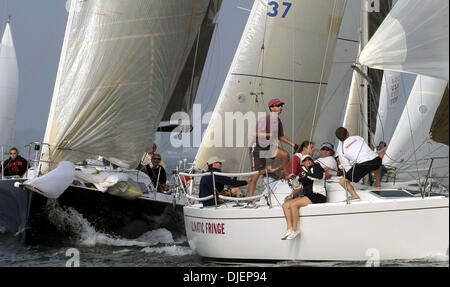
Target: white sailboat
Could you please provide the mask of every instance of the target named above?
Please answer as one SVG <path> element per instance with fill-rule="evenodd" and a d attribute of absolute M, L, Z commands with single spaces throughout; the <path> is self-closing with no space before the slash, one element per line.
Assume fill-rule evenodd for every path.
<path fill-rule="evenodd" d="M 12 146 L 14 142 L 14 136 L 19 87 L 19 76 L 17 59 L 11 29 L 10 20 L 8 20 L 0 44 L 0 147 L 6 148 Z"/>
<path fill-rule="evenodd" d="M 390 141 L 383 164 L 396 168 L 397 172 L 409 174 L 406 178 L 413 179 L 419 182 L 419 186 L 427 183 L 427 178 L 432 177 L 448 191 L 448 129 L 437 130 L 433 128 L 436 120 L 440 121 L 449 117 L 444 114 L 437 114 L 437 110 L 448 98 L 448 79 L 449 45 L 448 41 L 449 27 L 448 23 L 449 11 L 449 1 L 432 0 L 423 5 L 416 1 L 399 1 L 399 2 L 381 26 L 359 57 L 359 62 L 370 67 L 388 70 L 419 74 L 415 82 L 408 100 L 402 111 L 401 116 Z"/>
<path fill-rule="evenodd" d="M 7 178 L 3 176 L 3 164 L 6 159 L 5 155 L 13 145 L 14 140 L 16 117 L 16 113 L 19 91 L 19 74 L 18 65 L 11 28 L 11 19 L 8 19 L 0 44 L 0 151 L 1 153 L 0 158 L 2 167 L 0 170 L 0 225 L 7 231 L 17 235 L 23 241 L 23 231 L 26 227 L 28 218 L 28 206 L 30 197 L 27 192 L 19 192 L 14 187 L 14 182 L 22 182 L 26 179 L 17 179 Z"/>
<path fill-rule="evenodd" d="M 28 181 L 21 186 L 34 191 L 28 234 L 30 242 L 39 242 L 39 225 L 46 220 L 45 207 L 48 198 L 57 198 L 60 205 L 75 208 L 97 228 L 128 237 L 135 237 L 148 230 L 150 224 L 145 221 L 149 214 L 160 214 L 165 207 L 174 205 L 183 206 L 183 199 L 177 198 L 175 193 L 147 192 L 151 181 L 147 175 L 134 169 L 138 166 L 142 153 L 150 149 L 160 122 L 169 120 L 174 111 L 188 111 L 193 104 L 220 6 L 222 0 L 175 0 L 165 1 L 143 0 L 124 1 L 118 0 L 99 0 L 95 1 L 71 1 L 70 11 L 39 165 L 34 171 L 37 177 Z M 118 166 L 117 170 L 89 159 L 95 156 L 100 156 Z M 136 221 L 140 221 L 138 230 L 129 232 L 128 223 L 136 225 Z M 63 183 L 70 185 L 67 190 L 61 187 Z"/>
<path fill-rule="evenodd" d="M 448 255 L 449 237 L 449 199 L 445 196 L 417 197 L 397 185 L 387 184 L 379 190 L 360 184 L 355 184 L 355 188 L 361 198 L 359 202 L 345 202 L 347 192 L 338 184 L 339 178 L 332 178 L 324 182 L 316 181 L 314 189 L 326 189 L 327 203 L 309 205 L 300 209 L 300 236 L 292 240 L 279 240 L 287 228 L 281 205 L 292 190 L 287 183 L 266 178 L 264 190 L 255 208 L 245 208 L 241 205 L 230 203 L 204 208 L 201 203 L 193 204 L 184 207 L 185 228 L 190 246 L 202 257 L 224 260 L 367 260 L 375 253 L 377 260 L 402 259 L 415 259 L 438 255 Z M 320 29 L 321 13 L 331 18 L 343 16 L 344 6 L 337 10 L 330 9 L 339 6 L 340 1 L 328 1 L 329 10 L 322 6 L 320 11 L 311 6 L 325 4 L 316 0 L 310 7 L 305 2 L 293 3 L 290 11 L 296 20 L 264 17 L 271 12 L 271 5 L 265 1 L 255 1 L 249 20 L 223 90 L 216 107 L 215 114 L 222 112 L 233 101 L 236 94 L 234 87 L 240 85 L 239 81 L 232 81 L 232 77 L 245 70 L 246 63 L 253 63 L 245 55 L 259 53 L 262 42 L 272 43 L 274 34 L 262 32 L 280 29 L 289 31 L 308 43 L 310 37 L 320 38 L 320 32 L 307 30 Z M 402 26 L 398 20 L 406 19 L 415 13 L 414 18 L 423 20 L 414 22 L 414 31 L 421 31 L 420 27 L 438 16 L 432 8 L 419 11 L 408 7 L 436 5 L 447 13 L 446 21 L 448 30 L 448 1 L 431 1 L 426 4 L 421 1 L 399 0 L 384 22 L 399 24 L 404 30 L 405 39 L 399 41 L 405 45 L 399 52 L 409 52 L 409 26 Z M 212 153 L 226 159 L 230 170 L 241 171 L 245 157 L 241 154 L 204 146 L 199 149 L 197 159 L 200 164 Z M 367 46 L 370 52 L 362 51 L 359 60 L 365 55 L 389 55 L 391 38 L 379 34 L 384 30 L 382 25 Z M 398 53 L 391 60 L 400 61 L 398 70 L 402 72 L 423 72 L 425 68 L 417 68 L 417 61 L 423 60 L 419 56 L 398 58 Z M 290 61 L 313 71 L 318 65 L 305 66 L 325 54 L 301 49 L 302 56 Z M 294 105 L 294 100 L 282 95 L 293 91 L 292 86 L 277 86 L 277 94 L 265 92 L 270 89 L 271 83 L 267 82 L 262 90 L 266 97 L 279 97 L 289 105 Z M 295 118 L 296 125 L 289 126 L 286 131 L 294 130 L 299 126 L 308 131 L 298 134 L 294 133 L 288 134 L 295 141 L 309 139 L 314 127 L 309 120 L 306 127 Z M 277 46 L 283 48 L 283 55 L 290 55 L 291 37 L 286 37 L 282 40 L 275 41 Z M 307 106 L 312 102 L 321 102 L 312 96 L 318 93 L 302 91 L 303 105 Z M 304 13 L 310 16 L 308 24 L 294 24 L 300 17 L 295 13 Z M 434 54 L 439 60 L 430 64 L 441 63 L 448 68 L 448 59 L 439 54 Z M 263 64 L 268 57 L 277 63 L 278 54 L 264 54 L 264 59 L 257 57 Z M 387 44 L 386 50 L 380 50 L 374 53 L 371 46 Z M 429 35 L 422 30 L 417 45 L 422 44 Z M 314 47 L 318 52 L 331 43 L 325 41 Z M 254 48 L 246 43 L 247 38 L 258 39 Z M 291 72 L 290 65 L 279 65 L 278 69 Z M 208 133 L 214 123 L 214 116 L 203 142 L 209 143 Z M 264 78 L 267 72 L 258 69 L 256 76 Z M 361 5 L 355 1 L 348 1 L 346 5 Z M 435 75 L 436 67 L 429 67 L 430 73 Z M 219 196 L 224 199 L 238 201 L 247 199 L 236 199 Z M 336 128 L 339 121 L 327 122 Z M 361 9 L 358 14 L 352 14 L 348 17 L 359 17 Z M 436 47 L 442 52 L 444 44 Z M 263 20 L 257 21 L 259 15 L 263 15 Z M 197 199 L 188 194 L 190 200 Z M 398 35 L 399 27 L 393 34 Z M 448 31 L 446 35 L 448 44 Z"/>

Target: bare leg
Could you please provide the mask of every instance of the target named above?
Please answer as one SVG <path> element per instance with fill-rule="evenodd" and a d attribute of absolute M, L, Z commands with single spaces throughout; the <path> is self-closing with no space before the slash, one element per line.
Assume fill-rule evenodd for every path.
<path fill-rule="evenodd" d="M 243 193 L 241 189 L 242 188 L 236 187 L 235 187 L 231 189 L 231 196 L 234 197 L 241 197 Z"/>
<path fill-rule="evenodd" d="M 282 167 L 284 171 L 284 175 L 286 178 L 289 174 L 289 155 L 284 149 L 280 148 L 279 147 L 276 156 L 276 158 L 280 158 L 282 161 Z"/>
<path fill-rule="evenodd" d="M 339 183 L 343 188 L 348 190 L 348 191 L 351 195 L 351 196 L 355 198 L 355 197 L 359 197 L 355 191 L 353 186 L 352 186 L 351 182 L 344 177 L 339 181 Z"/>
<path fill-rule="evenodd" d="M 287 202 L 282 205 L 283 211 L 284 212 L 287 225 L 287 229 L 292 229 L 292 225 L 291 210 L 290 212 L 291 206 L 290 202 L 291 201 Z"/>
<path fill-rule="evenodd" d="M 299 198 L 293 200 L 291 204 L 291 208 L 290 208 L 292 220 L 292 226 L 294 231 L 297 231 L 298 227 L 300 212 L 300 208 L 306 206 L 313 203 L 311 201 L 307 196 Z"/>
<path fill-rule="evenodd" d="M 249 183 L 248 192 L 248 196 L 250 197 L 254 195 L 256 189 L 256 185 L 260 175 L 259 173 L 257 174 L 256 174 L 251 177 L 251 181 Z"/>
<path fill-rule="evenodd" d="M 376 170 L 375 170 L 374 174 L 375 172 L 376 182 L 376 187 L 380 187 L 381 185 L 381 177 L 382 169 L 381 167 L 379 168 Z"/>

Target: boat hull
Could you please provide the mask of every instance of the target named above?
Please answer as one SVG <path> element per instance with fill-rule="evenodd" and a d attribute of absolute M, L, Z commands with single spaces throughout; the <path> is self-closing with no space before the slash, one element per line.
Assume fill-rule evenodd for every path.
<path fill-rule="evenodd" d="M 56 226 L 52 217 L 51 208 L 73 209 L 77 212 L 93 226 L 96 231 L 124 238 L 129 238 L 133 239 L 152 229 L 164 227 L 167 228 L 177 228 L 171 225 L 169 220 L 182 219 L 182 205 L 173 205 L 172 201 L 152 200 L 139 198 L 132 200 L 128 200 L 92 189 L 72 185 L 56 200 L 57 206 L 48 203 L 53 199 L 49 199 L 39 194 L 35 193 L 31 204 L 29 225 L 30 227 L 27 231 L 26 243 L 31 245 L 52 241 L 59 240 L 73 235 L 73 231 L 65 227 L 60 229 Z M 154 219 L 154 217 L 165 213 L 170 218 L 162 222 Z M 182 222 L 177 225 L 181 225 L 177 230 L 183 230 Z"/>
<path fill-rule="evenodd" d="M 280 240 L 286 230 L 286 223 L 281 206 L 271 208 L 264 206 L 255 209 L 220 207 L 202 208 L 198 205 L 184 207 L 184 213 L 186 232 L 190 246 L 202 257 L 229 260 L 259 260 L 282 261 L 286 260 L 353 261 L 403 259 L 414 259 L 437 255 L 448 254 L 449 236 L 449 199 L 444 197 L 432 197 L 423 199 L 419 198 L 386 200 L 382 202 L 335 203 L 315 204 L 300 209 L 299 237 L 292 240 Z"/>
<path fill-rule="evenodd" d="M 25 241 L 25 230 L 27 230 L 28 223 L 29 207 L 33 193 L 32 192 L 22 188 L 13 187 L 16 182 L 24 182 L 26 179 L 2 179 L 0 182 L 0 227 L 6 232 L 14 234 L 18 239 L 23 242 Z"/>

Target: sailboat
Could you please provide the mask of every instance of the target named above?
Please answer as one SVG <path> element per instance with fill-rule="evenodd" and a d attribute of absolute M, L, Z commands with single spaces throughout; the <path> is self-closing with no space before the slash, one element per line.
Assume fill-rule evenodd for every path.
<path fill-rule="evenodd" d="M 185 195 L 192 203 L 184 207 L 185 228 L 190 247 L 203 257 L 218 260 L 249 261 L 320 260 L 356 261 L 402 259 L 415 259 L 438 255 L 448 255 L 449 237 L 449 196 L 415 196 L 400 185 L 389 184 L 376 188 L 362 184 L 355 184 L 355 188 L 361 198 L 358 202 L 347 202 L 347 192 L 338 184 L 339 176 L 323 181 L 315 181 L 314 190 L 327 193 L 327 203 L 311 204 L 300 209 L 300 236 L 292 240 L 279 240 L 287 228 L 281 205 L 293 189 L 286 182 L 266 177 L 264 181 L 264 189 L 258 197 L 236 199 L 219 195 L 224 200 L 235 201 L 210 207 L 203 207 L 200 199 L 190 194 Z M 234 109 L 260 111 L 269 98 L 278 97 L 285 103 L 286 108 L 281 117 L 285 126 L 285 135 L 297 142 L 309 139 L 333 141 L 334 137 L 313 137 L 324 131 L 317 131 L 316 117 L 325 118 L 325 124 L 333 126 L 327 130 L 335 131 L 340 119 L 339 113 L 321 115 L 321 100 L 328 91 L 326 85 L 336 75 L 330 74 L 333 55 L 339 55 L 338 46 L 342 33 L 348 32 L 344 23 L 353 20 L 358 25 L 362 10 L 367 11 L 367 2 L 351 1 L 301 1 L 290 4 L 289 11 L 280 9 L 283 3 L 275 1 L 255 1 L 246 27 L 212 118 L 196 158 L 199 165 L 204 165 L 205 160 L 213 154 L 226 160 L 228 172 L 239 171 L 243 177 L 249 166 L 245 148 L 236 147 L 228 148 L 215 147 L 212 143 L 218 136 L 219 115 Z M 358 58 L 359 64 L 404 72 L 423 73 L 425 64 L 442 65 L 437 69 L 435 65 L 429 69 L 435 77 L 436 71 L 448 64 L 448 56 L 437 53 L 422 53 L 417 48 L 425 42 L 441 51 L 448 51 L 448 1 L 419 1 L 399 0 L 368 44 L 364 43 Z M 427 23 L 444 25 L 438 30 L 434 24 L 433 29 L 445 41 L 428 43 Z M 373 65 L 364 60 L 364 55 L 373 60 L 376 56 L 393 55 L 379 66 Z M 389 53 L 396 43 L 383 33 L 393 31 L 402 49 Z M 358 37 L 357 32 L 352 39 L 355 60 L 357 56 L 359 42 L 363 42 L 365 36 Z M 413 46 L 409 45 L 409 30 L 418 33 L 421 37 Z M 417 56 L 427 54 L 439 59 L 432 63 Z M 249 200 L 258 200 L 254 207 L 246 207 L 239 202 Z M 396 68 L 386 67 L 395 60 L 401 63 Z M 342 80 L 350 85 L 352 72 Z M 374 53 L 373 45 L 386 46 Z M 190 175 L 197 178 L 210 174 L 205 173 Z M 414 27 L 403 25 L 406 18 Z M 287 113 L 291 117 L 292 123 L 284 117 Z M 354 74 L 352 83 L 357 83 L 358 79 Z M 395 23 L 394 29 L 385 23 Z M 358 89 L 364 80 L 360 76 Z M 417 61 L 423 62 L 418 70 Z"/>
<path fill-rule="evenodd" d="M 1 165 L 6 160 L 5 155 L 14 142 L 14 136 L 16 113 L 16 109 L 18 100 L 19 78 L 18 66 L 14 43 L 11 28 L 11 20 L 9 17 L 0 44 L 0 135 Z M 9 232 L 17 233 L 20 240 L 23 240 L 23 231 L 26 227 L 28 215 L 28 206 L 30 198 L 28 192 L 21 192 L 14 189 L 14 183 L 26 181 L 21 178 L 7 178 L 3 176 L 3 172 L 0 172 L 0 226 Z"/>
<path fill-rule="evenodd" d="M 180 208 L 184 202 L 173 194 L 165 194 L 158 192 L 148 192 L 149 176 L 136 170 L 142 154 L 152 146 L 160 122 L 169 120 L 173 111 L 187 111 L 192 107 L 221 4 L 221 0 L 206 0 L 164 1 L 142 0 L 125 1 L 115 0 L 96 1 L 72 1 L 44 140 L 35 147 L 41 149 L 40 163 L 29 172 L 36 176 L 16 186 L 33 194 L 28 208 L 29 216 L 26 233 L 26 243 L 36 243 L 56 234 L 58 230 L 52 224 L 46 207 L 49 200 L 56 200 L 61 207 L 75 209 L 97 229 L 115 235 L 135 238 L 151 228 L 150 215 L 159 214 L 165 207 L 175 205 Z M 96 160 L 100 156 L 112 164 L 107 166 Z"/>

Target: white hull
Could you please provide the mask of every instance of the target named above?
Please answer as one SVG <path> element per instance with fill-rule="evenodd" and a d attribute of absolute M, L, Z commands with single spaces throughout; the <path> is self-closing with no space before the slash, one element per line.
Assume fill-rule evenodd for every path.
<path fill-rule="evenodd" d="M 251 208 L 233 207 L 234 203 L 217 207 L 201 208 L 202 205 L 184 206 L 184 214 L 187 237 L 190 245 L 200 256 L 219 259 L 252 260 L 275 260 L 362 261 L 369 260 L 414 259 L 437 255 L 448 254 L 449 238 L 449 199 L 445 197 L 429 197 L 424 199 L 415 197 L 386 199 L 379 197 L 368 191 L 358 191 L 362 201 L 349 204 L 342 202 L 334 202 L 310 205 L 300 209 L 300 236 L 292 240 L 280 240 L 286 229 L 286 223 L 281 206 Z M 330 183 L 331 189 L 328 193 L 330 199 L 345 198 L 345 191 L 339 191 L 336 183 Z M 210 229 L 215 224 L 216 229 Z"/>

